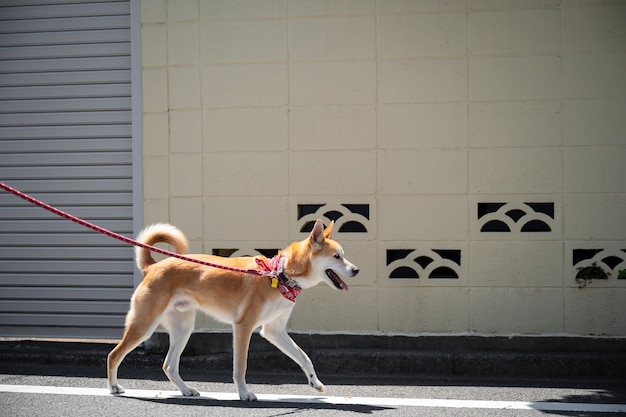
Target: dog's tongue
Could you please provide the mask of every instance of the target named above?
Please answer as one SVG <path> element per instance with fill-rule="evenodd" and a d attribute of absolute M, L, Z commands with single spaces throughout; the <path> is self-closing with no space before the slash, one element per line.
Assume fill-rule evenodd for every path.
<path fill-rule="evenodd" d="M 338 288 L 348 291 L 348 287 L 346 283 L 342 280 L 340 278 L 335 272 L 330 269 L 326 270 L 326 272 L 328 276 Z"/>

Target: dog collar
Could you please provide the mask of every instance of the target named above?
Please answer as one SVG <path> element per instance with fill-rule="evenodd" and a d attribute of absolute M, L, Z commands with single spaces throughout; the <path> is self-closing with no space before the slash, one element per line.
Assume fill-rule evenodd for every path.
<path fill-rule="evenodd" d="M 284 297 L 295 303 L 297 295 L 301 292 L 301 288 L 296 281 L 288 277 L 284 271 L 284 267 L 286 260 L 284 256 L 276 255 L 267 262 L 260 258 L 255 259 L 256 263 L 265 271 L 267 276 L 271 279 L 271 286 L 278 289 Z"/>
<path fill-rule="evenodd" d="M 296 281 L 289 278 L 284 271 L 284 266 L 286 259 L 285 257 L 281 257 L 279 261 L 278 268 L 278 280 L 277 287 L 283 296 L 289 300 L 295 303 L 297 295 L 301 292 L 301 288 Z"/>

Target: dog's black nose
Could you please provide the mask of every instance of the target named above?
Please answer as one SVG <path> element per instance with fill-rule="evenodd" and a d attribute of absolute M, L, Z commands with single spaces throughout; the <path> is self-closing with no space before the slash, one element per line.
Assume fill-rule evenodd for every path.
<path fill-rule="evenodd" d="M 359 268 L 355 267 L 353 267 L 352 270 L 352 276 L 356 276 L 359 272 L 360 271 Z"/>

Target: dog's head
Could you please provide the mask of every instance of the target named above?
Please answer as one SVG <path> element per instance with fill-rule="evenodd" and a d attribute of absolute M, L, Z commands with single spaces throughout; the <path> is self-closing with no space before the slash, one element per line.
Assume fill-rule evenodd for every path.
<path fill-rule="evenodd" d="M 348 290 L 348 286 L 339 276 L 355 277 L 360 269 L 345 258 L 343 249 L 340 244 L 330 238 L 334 224 L 332 221 L 325 230 L 321 220 L 317 220 L 308 238 L 302 241 L 291 244 L 285 251 L 286 260 L 285 269 L 286 274 L 295 279 L 302 288 L 310 288 L 323 281 L 336 290 Z"/>

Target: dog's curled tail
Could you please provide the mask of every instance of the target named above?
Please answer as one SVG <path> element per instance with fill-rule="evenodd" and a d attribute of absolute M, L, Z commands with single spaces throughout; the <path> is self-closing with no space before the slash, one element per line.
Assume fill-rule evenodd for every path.
<path fill-rule="evenodd" d="M 146 227 L 139 233 L 137 240 L 142 243 L 149 245 L 154 245 L 155 243 L 164 242 L 173 246 L 176 252 L 180 254 L 187 254 L 188 246 L 188 242 L 185 236 L 179 229 L 172 225 L 164 223 L 157 223 Z M 157 262 L 152 258 L 150 250 L 139 247 L 135 247 L 136 262 L 137 266 L 142 272 L 149 266 Z"/>

